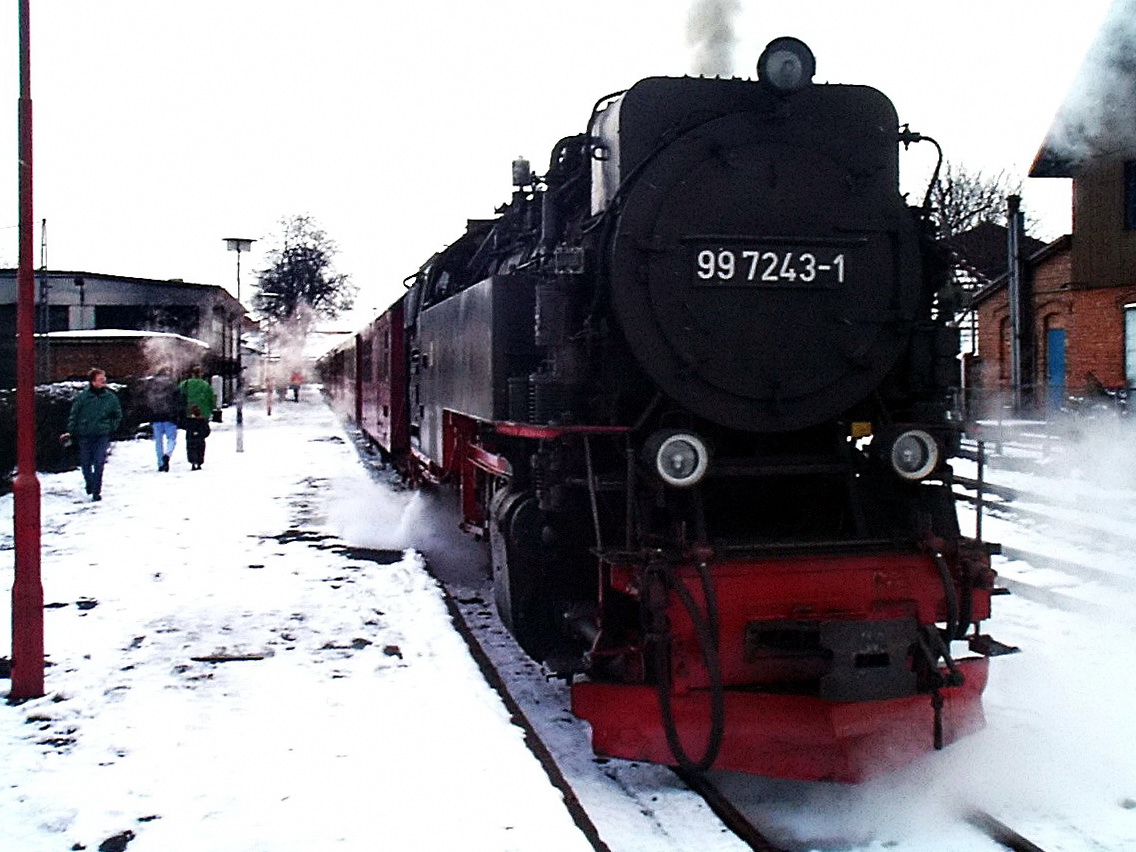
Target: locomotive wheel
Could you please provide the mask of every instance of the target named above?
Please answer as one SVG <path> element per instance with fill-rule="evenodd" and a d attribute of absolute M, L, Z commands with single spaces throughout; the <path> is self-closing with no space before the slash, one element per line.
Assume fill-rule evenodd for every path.
<path fill-rule="evenodd" d="M 490 505 L 490 534 L 494 595 L 499 615 L 506 626 L 527 654 L 539 662 L 552 648 L 557 637 L 552 617 L 553 601 L 548 589 L 548 558 L 542 540 L 544 519 L 536 498 L 532 493 L 503 491 L 496 495 Z"/>

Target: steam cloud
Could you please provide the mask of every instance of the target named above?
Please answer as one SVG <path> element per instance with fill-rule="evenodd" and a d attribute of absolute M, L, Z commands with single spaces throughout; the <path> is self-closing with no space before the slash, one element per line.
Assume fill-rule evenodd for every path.
<path fill-rule="evenodd" d="M 164 368 L 169 370 L 173 378 L 178 379 L 187 376 L 191 368 L 195 365 L 203 363 L 206 351 L 203 346 L 199 351 L 192 345 L 186 346 L 184 339 L 174 340 L 168 337 L 156 337 L 143 340 L 142 348 L 146 372 L 155 373 Z"/>
<path fill-rule="evenodd" d="M 687 44 L 693 49 L 692 75 L 728 77 L 733 74 L 733 49 L 737 39 L 734 32 L 734 19 L 740 9 L 740 0 L 696 0 L 688 15 L 686 33 Z"/>
<path fill-rule="evenodd" d="M 265 383 L 270 377 L 277 387 L 283 387 L 289 383 L 290 377 L 296 371 L 303 372 L 305 363 L 305 350 L 308 334 L 314 324 L 315 316 L 306 302 L 300 302 L 291 316 L 285 319 L 265 323 L 264 342 L 266 347 L 265 372 Z"/>
<path fill-rule="evenodd" d="M 1069 95 L 1056 119 L 1047 144 L 1051 152 L 1064 160 L 1076 163 L 1093 156 L 1125 151 L 1136 147 L 1136 0 L 1116 0 L 1104 22 L 1099 36 L 1090 51 Z"/>

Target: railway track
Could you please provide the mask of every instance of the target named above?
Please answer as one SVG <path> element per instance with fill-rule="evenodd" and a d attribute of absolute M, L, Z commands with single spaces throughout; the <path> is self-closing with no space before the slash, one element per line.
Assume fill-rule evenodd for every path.
<path fill-rule="evenodd" d="M 776 844 L 726 795 L 712 782 L 706 774 L 676 768 L 672 770 L 688 787 L 702 797 L 727 828 L 731 830 L 748 848 L 757 852 L 792 852 L 786 848 Z"/>
<path fill-rule="evenodd" d="M 693 790 L 701 795 L 730 829 L 755 852 L 801 852 L 817 848 L 815 843 L 781 845 L 769 836 L 772 832 L 762 828 L 723 792 L 708 775 L 675 769 L 675 773 Z M 992 815 L 982 810 L 973 809 L 964 816 L 964 821 L 992 840 L 1011 852 L 1046 852 L 1042 848 Z M 851 852 L 858 844 L 842 839 L 825 845 Z M 875 845 L 874 841 L 863 845 Z"/>
<path fill-rule="evenodd" d="M 965 818 L 967 822 L 1001 845 L 1012 852 L 1046 852 L 1042 848 L 1032 842 L 991 815 L 981 810 L 973 810 Z"/>
<path fill-rule="evenodd" d="M 802 852 L 815 846 L 778 840 L 778 833 L 750 814 L 715 783 L 713 775 L 593 757 L 585 725 L 569 715 L 567 688 L 546 678 L 542 668 L 527 658 L 504 629 L 485 593 L 444 586 L 447 608 L 483 673 L 501 696 L 532 750 L 562 794 L 573 819 L 597 852 L 639 852 L 646 849 L 709 850 L 753 850 L 757 852 Z M 965 816 L 965 821 L 1010 852 L 1045 852 L 1041 848 L 988 813 L 976 809 Z M 859 845 L 842 840 L 838 848 L 851 852 Z"/>
<path fill-rule="evenodd" d="M 443 582 L 447 605 L 455 624 L 489 682 L 497 691 L 554 785 L 558 787 L 576 824 L 598 852 L 684 852 L 695 849 L 707 852 L 740 852 L 752 848 L 727 828 L 704 799 L 664 767 L 594 757 L 586 724 L 570 714 L 568 689 L 563 682 L 547 679 L 544 670 L 525 655 L 499 621 L 488 588 L 473 589 Z"/>
<path fill-rule="evenodd" d="M 1022 521 L 1041 528 L 1059 528 L 1063 536 L 1079 544 L 1098 548 L 1105 546 L 1113 550 L 1130 549 L 1136 545 L 1136 534 L 1124 528 L 1136 529 L 1136 514 L 1126 507 L 1114 508 L 1115 517 L 1089 514 L 1089 510 L 1097 507 L 1091 503 L 1092 497 L 1064 495 L 1008 486 L 956 475 L 953 479 L 955 498 L 976 507 L 981 500 L 983 514 L 1014 521 Z M 1136 494 L 1132 494 L 1132 505 L 1136 508 Z"/>
<path fill-rule="evenodd" d="M 495 688 L 532 751 L 562 795 L 565 805 L 583 835 L 597 852 L 684 852 L 695 849 L 701 852 L 799 852 L 814 845 L 781 841 L 778 832 L 763 826 L 717 786 L 709 775 L 593 757 L 587 725 L 570 715 L 567 685 L 548 679 L 542 667 L 530 660 L 513 640 L 497 616 L 488 582 L 443 580 L 436 575 L 452 620 L 487 681 Z M 986 812 L 973 811 L 965 821 L 1010 852 L 1045 852 Z M 851 852 L 862 844 L 841 841 L 839 848 Z"/>

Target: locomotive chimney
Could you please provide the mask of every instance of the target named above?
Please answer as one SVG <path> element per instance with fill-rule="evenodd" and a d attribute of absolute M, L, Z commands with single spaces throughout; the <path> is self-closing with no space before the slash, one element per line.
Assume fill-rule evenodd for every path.
<path fill-rule="evenodd" d="M 512 184 L 515 188 L 520 189 L 533 184 L 533 176 L 530 161 L 522 157 L 517 157 L 512 163 Z"/>

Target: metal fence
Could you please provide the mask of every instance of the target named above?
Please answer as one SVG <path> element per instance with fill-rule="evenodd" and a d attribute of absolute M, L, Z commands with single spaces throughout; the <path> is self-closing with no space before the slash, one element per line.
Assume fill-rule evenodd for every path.
<path fill-rule="evenodd" d="M 1129 399 L 1136 401 L 1136 388 L 1108 388 L 1100 386 L 1048 386 L 1037 388 L 1025 387 L 1016 396 L 1010 388 L 988 389 L 971 388 L 959 391 L 956 398 L 956 410 L 962 422 L 993 421 L 1000 423 L 1013 420 L 1021 421 L 1058 422 L 1088 418 L 1125 417 L 1129 414 Z"/>

